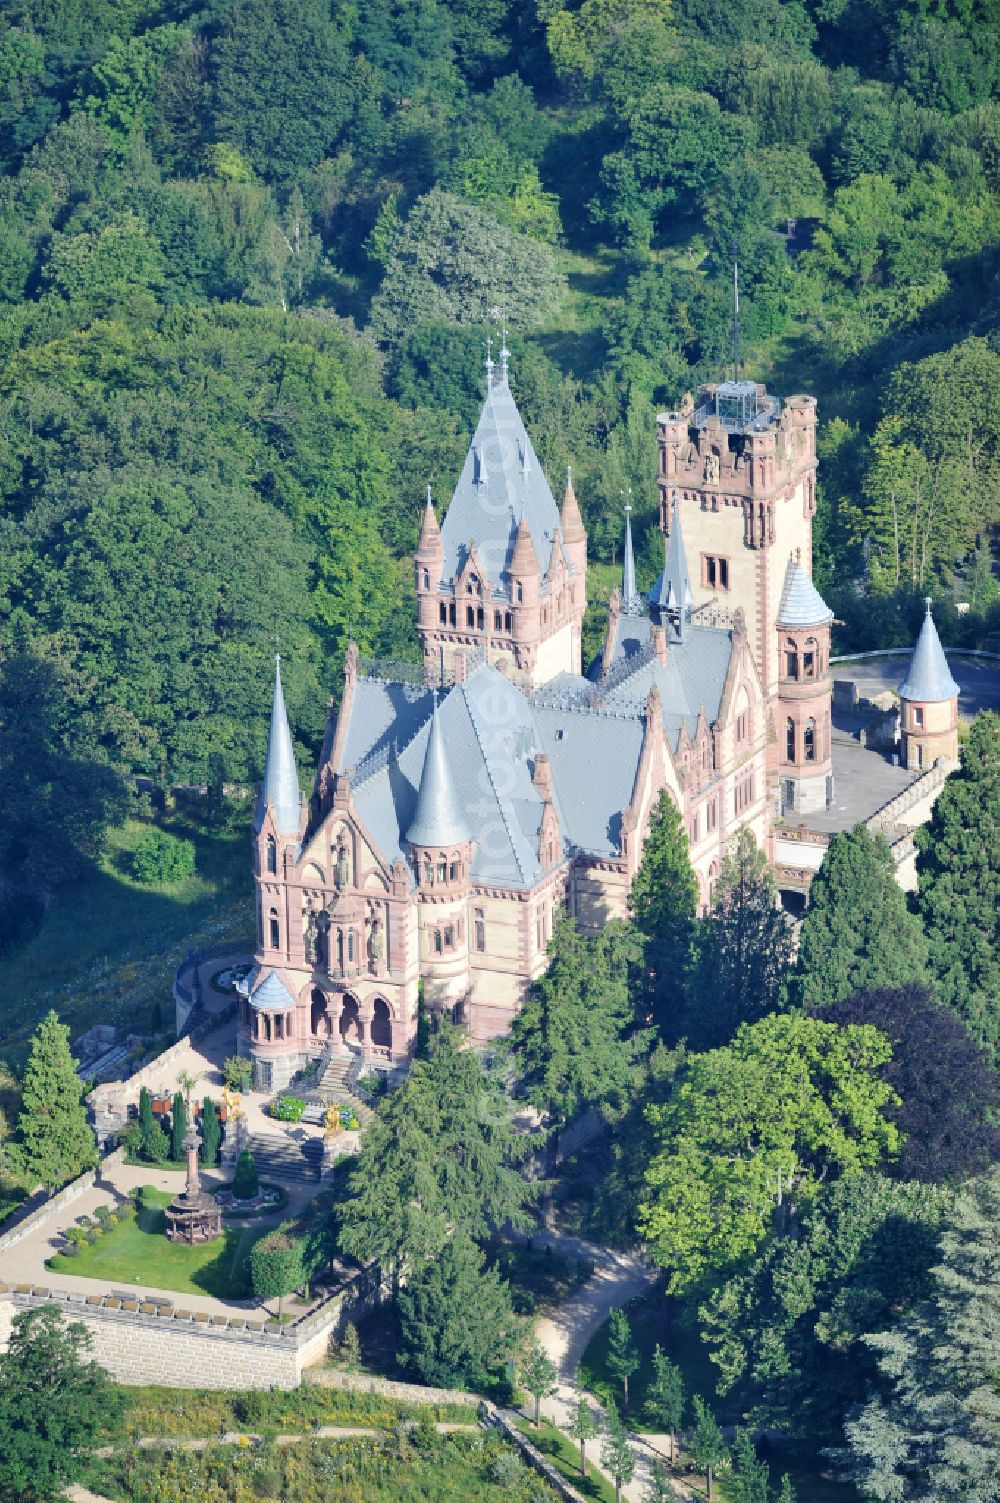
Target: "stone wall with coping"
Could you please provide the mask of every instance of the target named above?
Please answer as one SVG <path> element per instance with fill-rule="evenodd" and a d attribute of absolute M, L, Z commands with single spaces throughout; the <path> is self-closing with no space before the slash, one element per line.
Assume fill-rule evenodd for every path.
<path fill-rule="evenodd" d="M 124 1162 L 124 1149 L 119 1149 L 102 1160 L 101 1168 L 85 1172 L 0 1235 L 0 1255 L 61 1214 L 65 1207 L 73 1203 L 94 1186 L 104 1167 Z"/>

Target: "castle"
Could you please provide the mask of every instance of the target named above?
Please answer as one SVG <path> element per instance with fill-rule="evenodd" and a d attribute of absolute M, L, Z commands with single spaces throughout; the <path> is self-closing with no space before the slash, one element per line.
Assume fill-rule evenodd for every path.
<path fill-rule="evenodd" d="M 486 398 L 454 493 L 440 526 L 429 493 L 414 562 L 424 671 L 390 673 L 348 649 L 340 705 L 328 724 L 311 798 L 301 796 L 278 670 L 266 765 L 252 834 L 257 913 L 257 960 L 240 1002 L 239 1049 L 253 1058 L 258 1088 L 275 1090 L 327 1045 L 388 1066 L 412 1056 L 420 996 L 429 1010 L 447 1010 L 479 1042 L 504 1032 L 544 964 L 556 914 L 567 910 L 586 931 L 624 915 L 652 809 L 664 788 L 684 816 L 702 911 L 707 911 L 727 846 L 742 825 L 767 849 L 776 815 L 825 808 L 832 798 L 830 638 L 832 614 L 811 582 L 811 534 L 816 502 L 815 399 L 803 395 L 779 401 L 750 380 L 708 385 L 658 421 L 658 482 L 665 565 L 648 596 L 637 591 L 630 522 L 626 511 L 622 580 L 610 599 L 604 647 L 590 666 L 582 662 L 582 626 L 587 597 L 587 539 L 570 475 L 558 506 L 516 407 L 505 349 L 496 368 L 488 359 Z M 932 697 L 945 688 L 932 642 L 924 655 L 935 672 L 915 675 L 903 723 L 915 756 L 952 754 L 954 715 Z"/>

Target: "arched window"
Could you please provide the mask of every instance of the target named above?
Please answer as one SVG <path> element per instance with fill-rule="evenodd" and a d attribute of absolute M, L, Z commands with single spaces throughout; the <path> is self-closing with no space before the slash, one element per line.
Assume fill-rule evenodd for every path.
<path fill-rule="evenodd" d="M 466 623 L 469 628 L 475 628 L 476 612 L 474 606 L 467 606 L 466 611 Z"/>
<path fill-rule="evenodd" d="M 442 856 L 439 860 L 437 870 L 438 880 L 443 883 L 447 881 L 448 877 L 448 865 L 446 859 Z"/>
<path fill-rule="evenodd" d="M 439 604 L 439 624 L 446 625 L 448 624 L 448 608 L 446 603 L 442 601 Z"/>
<path fill-rule="evenodd" d="M 449 624 L 453 627 L 457 625 L 456 606 L 455 602 L 450 602 L 448 610 L 448 618 Z"/>
<path fill-rule="evenodd" d="M 423 588 L 425 591 L 430 589 L 430 578 L 428 569 L 423 569 Z"/>
<path fill-rule="evenodd" d="M 803 678 L 810 679 L 816 677 L 817 666 L 816 641 L 810 638 L 804 643 L 803 658 Z"/>
<path fill-rule="evenodd" d="M 353 930 L 349 930 L 347 938 L 347 954 L 349 963 L 353 963 L 355 958 L 355 935 Z"/>
<path fill-rule="evenodd" d="M 510 612 L 505 612 L 504 617 L 504 628 L 505 632 L 510 633 L 512 629 L 512 616 Z"/>
<path fill-rule="evenodd" d="M 433 884 L 434 877 L 433 868 L 430 858 L 425 856 L 424 863 L 424 883 L 429 886 Z"/>
<path fill-rule="evenodd" d="M 280 946 L 280 929 L 277 910 L 273 907 L 270 911 L 269 921 L 269 927 L 270 947 L 277 950 Z"/>
<path fill-rule="evenodd" d="M 804 749 L 805 761 L 816 761 L 816 728 L 814 719 L 809 718 L 806 723 L 804 733 Z"/>
<path fill-rule="evenodd" d="M 797 647 L 794 642 L 789 640 L 785 645 L 785 676 L 793 680 L 798 678 L 798 656 Z"/>
<path fill-rule="evenodd" d="M 267 840 L 267 853 L 266 860 L 268 873 L 273 874 L 277 874 L 277 850 L 275 837 L 269 833 Z"/>
<path fill-rule="evenodd" d="M 337 941 L 336 945 L 337 951 L 337 961 L 339 967 L 342 971 L 344 963 L 344 934 L 342 929 L 337 929 Z"/>
<path fill-rule="evenodd" d="M 476 619 L 477 629 L 481 631 L 485 629 L 485 612 L 483 608 L 479 607 L 476 614 Z"/>
<path fill-rule="evenodd" d="M 433 944 L 434 952 L 438 954 L 442 953 L 442 936 L 440 930 L 435 930 L 433 934 Z"/>
<path fill-rule="evenodd" d="M 523 604 L 523 588 L 521 582 L 515 582 L 515 604 Z"/>
<path fill-rule="evenodd" d="M 450 863 L 449 870 L 449 878 L 451 882 L 458 882 L 460 874 L 460 867 L 457 859 L 453 859 Z"/>
<path fill-rule="evenodd" d="M 795 726 L 793 721 L 790 717 L 786 723 L 786 760 L 792 763 L 795 759 Z"/>
<path fill-rule="evenodd" d="M 484 910 L 480 909 L 474 910 L 475 933 L 475 950 L 481 953 L 485 951 L 486 946 Z"/>
<path fill-rule="evenodd" d="M 494 610 L 494 630 L 498 632 L 502 630 L 502 615 L 500 611 Z"/>

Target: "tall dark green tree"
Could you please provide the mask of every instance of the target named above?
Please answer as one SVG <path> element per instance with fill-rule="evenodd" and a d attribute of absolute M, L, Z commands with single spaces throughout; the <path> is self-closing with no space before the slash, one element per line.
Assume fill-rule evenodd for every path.
<path fill-rule="evenodd" d="M 446 1241 L 439 1256 L 414 1272 L 400 1288 L 397 1299 L 400 1321 L 402 1363 L 424 1383 L 441 1386 L 484 1387 L 495 1382 L 512 1355 L 517 1330 L 508 1286 L 495 1269 L 485 1269 L 482 1251 L 462 1228 Z"/>
<path fill-rule="evenodd" d="M 36 1029 L 23 1079 L 16 1138 L 5 1150 L 8 1170 L 30 1189 L 42 1185 L 51 1192 L 96 1164 L 98 1156 L 93 1131 L 89 1125 L 83 1098 L 84 1089 L 76 1071 L 69 1044 L 70 1031 L 51 1010 Z"/>
<path fill-rule="evenodd" d="M 85 1359 L 92 1339 L 81 1323 L 66 1325 L 57 1306 L 15 1314 L 9 1344 L 0 1358 L 0 1498 L 5 1503 L 57 1503 L 68 1484 L 81 1478 L 101 1437 L 114 1436 L 122 1422 L 125 1395 L 100 1366 Z"/>
<path fill-rule="evenodd" d="M 918 888 L 917 908 L 924 924 L 929 947 L 929 968 L 941 1000 L 956 1010 L 996 1062 L 1000 1063 L 1000 717 L 994 711 L 978 714 L 961 752 L 961 769 L 949 777 L 935 803 L 929 823 L 916 831 Z"/>
<path fill-rule="evenodd" d="M 654 1429 L 666 1433 L 668 1440 L 668 1460 L 674 1460 L 675 1438 L 682 1426 L 686 1402 L 686 1395 L 683 1376 L 679 1367 L 673 1363 L 657 1342 L 653 1355 L 653 1372 L 646 1389 L 644 1413 Z"/>
<path fill-rule="evenodd" d="M 446 1025 L 434 1037 L 430 1058 L 415 1062 L 405 1083 L 387 1097 L 377 1120 L 368 1126 L 350 1183 L 350 1197 L 340 1206 L 340 1246 L 360 1261 L 377 1258 L 386 1266 L 410 1272 L 437 1258 L 458 1226 L 476 1239 L 508 1221 L 522 1227 L 528 1224 L 527 1210 L 539 1191 L 515 1167 L 531 1146 L 512 1126 L 511 1106 L 500 1070 L 487 1068 L 476 1053 L 463 1047 L 455 1031 Z"/>
<path fill-rule="evenodd" d="M 623 1386 L 624 1408 L 629 1409 L 629 1378 L 639 1369 L 641 1359 L 633 1338 L 627 1312 L 623 1309 L 613 1309 L 609 1316 L 609 1334 L 607 1356 L 607 1368 Z"/>
<path fill-rule="evenodd" d="M 1000 1298 L 1000 1263 L 997 1253 L 1000 1224 L 1000 1177 L 996 1173 L 971 1183 L 957 1203 L 951 1222 L 941 1241 L 941 1262 L 933 1269 L 934 1287 L 930 1299 L 901 1323 L 868 1341 L 877 1356 L 883 1389 L 850 1415 L 845 1426 L 847 1445 L 837 1455 L 844 1473 L 869 1497 L 912 1499 L 912 1503 L 987 1499 L 996 1494 L 997 1457 L 1000 1452 L 1000 1409 L 995 1382 L 1000 1368 L 1000 1328 L 996 1317 Z"/>
<path fill-rule="evenodd" d="M 184 1157 L 183 1141 L 187 1131 L 187 1115 L 183 1092 L 179 1091 L 174 1094 L 172 1105 L 171 1124 L 170 1155 L 172 1160 L 179 1161 Z"/>
<path fill-rule="evenodd" d="M 688 990 L 685 1030 L 692 1049 L 714 1048 L 728 1041 L 741 1023 L 751 1023 L 778 1008 L 794 945 L 792 930 L 778 902 L 776 885 L 765 855 L 749 829 L 743 827 L 722 864 L 709 921 L 699 926 L 697 975 Z"/>
<path fill-rule="evenodd" d="M 893 859 L 884 836 L 871 833 L 861 824 L 834 836 L 810 889 L 808 907 L 801 927 L 796 965 L 787 982 L 790 1003 L 814 1011 L 822 1011 L 860 990 L 902 986 L 923 980 L 927 964 L 927 944 L 919 919 L 908 910 L 905 896 L 896 881 Z"/>
<path fill-rule="evenodd" d="M 218 1161 L 222 1132 L 217 1108 L 212 1098 L 206 1096 L 203 1101 L 201 1132 L 202 1140 L 200 1152 L 201 1163 L 206 1167 L 214 1167 Z"/>
<path fill-rule="evenodd" d="M 624 1103 L 633 1087 L 634 1066 L 648 1043 L 641 1031 L 636 1031 L 629 984 L 630 974 L 640 954 L 640 940 L 631 926 L 612 919 L 596 936 L 583 936 L 572 918 L 562 918 L 556 922 L 550 943 L 548 969 L 532 987 L 527 1001 L 511 1026 L 511 1041 L 518 1070 L 528 1098 L 558 1122 L 565 1121 L 590 1105 Z"/>
<path fill-rule="evenodd" d="M 707 1498 L 712 1501 L 716 1470 L 727 1460 L 728 1448 L 715 1416 L 700 1395 L 695 1394 L 692 1400 L 693 1422 L 688 1439 L 688 1448 L 693 1460 L 706 1474 Z"/>
<path fill-rule="evenodd" d="M 687 981 L 694 954 L 698 883 L 690 862 L 689 844 L 681 815 L 668 791 L 664 789 L 652 814 L 640 864 L 629 895 L 629 912 L 643 940 L 644 989 L 654 1018 L 665 1036 L 678 1034 L 677 1018 L 684 1008 Z"/>

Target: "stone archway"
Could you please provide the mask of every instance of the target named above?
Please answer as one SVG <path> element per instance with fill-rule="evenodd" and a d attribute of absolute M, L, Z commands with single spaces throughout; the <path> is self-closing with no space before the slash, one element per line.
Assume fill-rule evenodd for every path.
<path fill-rule="evenodd" d="M 331 1030 L 331 1023 L 328 1010 L 328 999 L 325 993 L 319 988 L 314 988 L 311 994 L 311 1007 L 310 1018 L 311 1034 L 317 1038 L 324 1038 L 329 1037 Z"/>
<path fill-rule="evenodd" d="M 377 997 L 374 1002 L 374 1007 L 370 1033 L 372 1048 L 383 1048 L 391 1050 L 392 1042 L 392 1026 L 391 1013 L 388 1005 L 383 998 Z"/>
<path fill-rule="evenodd" d="M 358 1002 L 351 994 L 345 994 L 342 999 L 339 1024 L 341 1038 L 344 1043 L 358 1045 L 363 1041 L 363 1035 L 360 1017 L 360 1010 Z"/>

